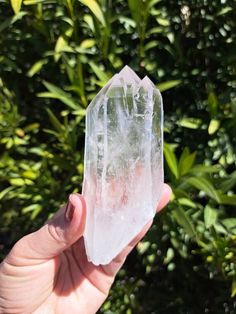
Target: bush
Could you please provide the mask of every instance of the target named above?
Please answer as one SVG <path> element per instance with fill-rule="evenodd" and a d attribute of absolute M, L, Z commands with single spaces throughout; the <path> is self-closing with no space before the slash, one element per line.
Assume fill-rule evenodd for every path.
<path fill-rule="evenodd" d="M 0 161 L 0 241 L 2 258 L 20 236 L 37 228 L 64 202 L 69 193 L 81 190 L 83 171 L 84 123 L 85 110 L 89 102 L 112 75 L 127 63 L 141 76 L 147 73 L 163 93 L 165 113 L 165 161 L 166 181 L 171 183 L 173 191 L 172 202 L 165 211 L 158 216 L 150 232 L 129 257 L 124 268 L 120 272 L 108 299 L 101 309 L 100 313 L 236 313 L 236 222 L 235 213 L 236 197 L 235 193 L 236 179 L 235 161 L 236 133 L 236 103 L 235 80 L 236 43 L 234 1 L 183 1 L 146 0 L 114 1 L 36 0 L 10 1 L 2 0 L 0 6 L 3 13 L 0 18 L 0 146 L 1 150 Z"/>

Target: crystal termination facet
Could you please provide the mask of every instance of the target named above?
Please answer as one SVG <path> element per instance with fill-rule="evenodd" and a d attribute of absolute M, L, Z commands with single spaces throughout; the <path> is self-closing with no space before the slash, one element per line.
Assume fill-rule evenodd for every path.
<path fill-rule="evenodd" d="M 87 216 L 84 236 L 87 259 L 96 265 L 107 264 L 120 253 L 123 248 L 130 242 L 155 215 L 156 208 L 162 192 L 163 184 L 163 111 L 161 94 L 147 76 L 142 80 L 126 65 L 119 73 L 113 76 L 92 101 L 87 109 L 86 120 L 85 165 L 83 192 L 87 206 Z"/>

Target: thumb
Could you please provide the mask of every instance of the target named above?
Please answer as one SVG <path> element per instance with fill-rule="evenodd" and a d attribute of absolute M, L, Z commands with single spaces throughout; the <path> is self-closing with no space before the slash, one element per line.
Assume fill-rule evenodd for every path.
<path fill-rule="evenodd" d="M 80 194 L 74 193 L 69 196 L 67 206 L 62 207 L 54 216 L 51 220 L 48 221 L 45 225 L 35 232 L 25 236 L 16 243 L 7 258 L 8 260 L 12 258 L 14 259 L 14 265 L 18 261 L 20 265 L 38 264 L 40 262 L 53 258 L 69 247 L 79 239 L 83 234 L 86 217 L 86 206 L 84 198 Z"/>

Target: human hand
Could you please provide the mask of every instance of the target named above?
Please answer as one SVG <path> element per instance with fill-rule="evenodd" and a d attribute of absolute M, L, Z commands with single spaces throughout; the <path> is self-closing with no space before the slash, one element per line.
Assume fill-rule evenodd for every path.
<path fill-rule="evenodd" d="M 5 259 L 0 265 L 0 314 L 11 314 L 55 314 L 74 313 L 92 314 L 96 312 L 105 300 L 107 296 L 116 274 L 123 264 L 127 256 L 134 247 L 143 237 L 151 226 L 152 222 L 148 223 L 140 233 L 110 264 L 97 266 L 87 261 L 82 235 L 84 230 L 86 215 L 86 207 L 84 198 L 78 194 L 71 194 L 68 203 L 67 208 L 64 206 L 41 228 L 35 232 L 25 236 L 17 242 Z M 157 211 L 161 210 L 170 200 L 171 190 L 169 186 L 165 184 L 163 194 L 158 206 Z"/>

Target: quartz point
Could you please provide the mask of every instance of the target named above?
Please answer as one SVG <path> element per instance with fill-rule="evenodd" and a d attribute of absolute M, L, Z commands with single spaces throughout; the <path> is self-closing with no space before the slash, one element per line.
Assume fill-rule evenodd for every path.
<path fill-rule="evenodd" d="M 114 75 L 96 96 L 88 106 L 86 116 L 86 130 L 83 193 L 87 206 L 87 216 L 84 237 L 86 253 L 89 261 L 96 265 L 107 264 L 120 253 L 123 248 L 131 241 L 154 216 L 163 188 L 163 113 L 162 98 L 159 91 L 146 75 L 142 81 L 130 67 L 126 66 L 119 73 Z"/>

